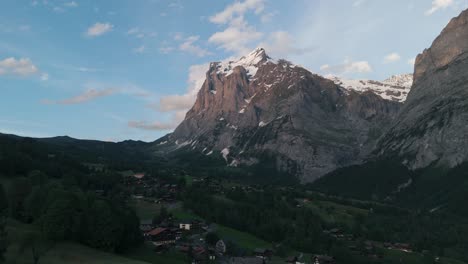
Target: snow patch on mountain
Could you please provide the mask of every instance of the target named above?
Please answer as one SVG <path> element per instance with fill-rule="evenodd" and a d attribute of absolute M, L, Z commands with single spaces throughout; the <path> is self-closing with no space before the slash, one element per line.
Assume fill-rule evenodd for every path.
<path fill-rule="evenodd" d="M 328 78 L 336 84 L 348 90 L 353 90 L 362 93 L 368 91 L 370 91 L 378 95 L 382 98 L 388 100 L 400 102 L 404 102 L 411 88 L 413 81 L 413 74 L 402 74 L 400 75 L 394 75 L 387 79 L 383 81 L 365 80 L 357 80 L 343 79 L 334 76 Z"/>
<path fill-rule="evenodd" d="M 223 157 L 226 161 L 227 163 L 228 159 L 229 158 L 227 158 L 229 154 L 230 153 L 229 148 L 224 148 L 221 152 L 221 153 Z"/>
<path fill-rule="evenodd" d="M 236 61 L 228 60 L 222 61 L 218 63 L 217 68 L 217 74 L 225 74 L 225 76 L 229 76 L 233 73 L 233 69 L 238 66 L 242 66 L 246 70 L 248 74 L 250 79 L 251 79 L 255 76 L 260 64 L 265 63 L 277 63 L 276 61 L 267 56 L 263 48 L 257 48 L 246 56 L 241 57 L 240 59 Z"/>

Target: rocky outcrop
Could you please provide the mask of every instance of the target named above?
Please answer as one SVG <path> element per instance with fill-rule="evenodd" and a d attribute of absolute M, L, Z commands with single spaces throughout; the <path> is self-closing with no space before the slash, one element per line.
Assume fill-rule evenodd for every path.
<path fill-rule="evenodd" d="M 212 63 L 206 75 L 206 79 L 198 94 L 195 104 L 187 114 L 185 119 L 167 139 L 172 149 L 184 149 L 201 152 L 206 155 L 219 155 L 229 166 L 249 165 L 261 162 L 264 156 L 274 157 L 278 169 L 296 174 L 303 181 L 312 181 L 336 168 L 360 162 L 373 148 L 377 139 L 382 133 L 381 127 L 392 120 L 400 108 L 401 103 L 385 99 L 371 91 L 358 91 L 343 88 L 332 81 L 312 73 L 301 67 L 284 60 L 273 60 L 261 49 L 257 49 L 248 55 L 238 60 Z"/>
<path fill-rule="evenodd" d="M 457 17 L 451 20 L 447 26 L 435 40 L 430 47 L 417 56 L 414 73 L 414 84 L 402 109 L 391 128 L 379 143 L 376 152 L 381 156 L 395 155 L 401 157 L 408 166 L 413 169 L 422 168 L 432 164 L 444 166 L 453 167 L 468 159 L 468 10 L 466 10 Z"/>

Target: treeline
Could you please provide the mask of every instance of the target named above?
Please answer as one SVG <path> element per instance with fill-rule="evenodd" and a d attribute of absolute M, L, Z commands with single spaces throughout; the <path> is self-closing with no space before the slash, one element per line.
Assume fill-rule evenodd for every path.
<path fill-rule="evenodd" d="M 209 192 L 200 186 L 194 186 L 186 191 L 186 196 L 184 200 L 184 206 L 192 210 L 206 219 L 213 222 L 220 223 L 227 226 L 250 233 L 267 241 L 280 243 L 281 242 L 293 248 L 307 252 L 321 252 L 328 251 L 327 244 L 323 242 L 329 239 L 322 234 L 322 222 L 318 216 L 307 210 L 296 210 L 289 201 L 277 193 L 271 192 L 256 192 L 248 193 L 241 190 L 229 192 L 225 195 L 229 200 L 216 198 L 209 195 Z"/>
<path fill-rule="evenodd" d="M 124 195 L 112 188 L 99 190 L 99 195 L 94 191 L 82 189 L 80 185 L 73 181 L 61 179 L 51 179 L 38 171 L 33 171 L 26 177 L 17 177 L 12 179 L 7 189 L 7 197 L 10 217 L 25 223 L 31 223 L 38 226 L 45 238 L 54 241 L 61 241 L 65 240 L 79 242 L 95 248 L 116 252 L 122 252 L 129 248 L 140 244 L 142 240 L 139 228 L 139 221 L 134 211 L 125 205 Z M 98 179 L 102 175 L 93 175 Z"/>

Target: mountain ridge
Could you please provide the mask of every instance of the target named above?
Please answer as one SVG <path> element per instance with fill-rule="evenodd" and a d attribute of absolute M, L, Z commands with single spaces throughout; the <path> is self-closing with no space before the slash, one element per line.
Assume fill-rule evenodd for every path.
<path fill-rule="evenodd" d="M 289 172 L 299 177 L 304 181 L 312 181 L 338 167 L 361 162 L 373 147 L 375 140 L 382 132 L 379 123 L 392 119 L 402 103 L 384 99 L 379 95 L 371 91 L 365 92 L 345 89 L 332 81 L 285 60 L 275 60 L 268 56 L 263 48 L 259 48 L 237 60 L 212 62 L 206 74 L 206 79 L 198 93 L 196 101 L 184 120 L 167 139 L 163 147 L 167 152 L 183 148 L 192 151 L 197 151 L 207 155 L 217 154 L 231 166 L 246 166 L 261 163 L 261 157 L 266 155 L 274 158 L 278 170 Z"/>

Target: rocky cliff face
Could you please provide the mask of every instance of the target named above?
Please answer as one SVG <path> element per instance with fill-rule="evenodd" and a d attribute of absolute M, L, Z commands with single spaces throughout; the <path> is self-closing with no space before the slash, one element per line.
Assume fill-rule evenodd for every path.
<path fill-rule="evenodd" d="M 327 79 L 312 73 L 301 67 L 284 60 L 273 60 L 261 49 L 257 49 L 248 55 L 238 60 L 212 63 L 206 75 L 206 79 L 198 94 L 195 104 L 187 114 L 185 119 L 168 138 L 167 149 L 184 149 L 201 152 L 206 155 L 218 155 L 223 158 L 228 166 L 249 165 L 261 162 L 265 156 L 273 157 L 277 168 L 298 175 L 302 181 L 312 181 L 336 168 L 360 162 L 373 148 L 377 138 L 382 134 L 381 125 L 391 121 L 400 108 L 401 103 L 383 98 L 371 90 L 359 90 L 344 88 Z"/>
<path fill-rule="evenodd" d="M 457 17 L 451 20 L 447 26 L 435 40 L 430 47 L 417 56 L 414 74 L 414 84 L 402 109 L 389 131 L 378 144 L 377 152 L 382 156 L 391 155 L 397 155 L 404 159 L 404 163 L 413 169 L 425 167 L 432 164 L 453 167 L 468 159 L 468 10 L 466 10 Z"/>

